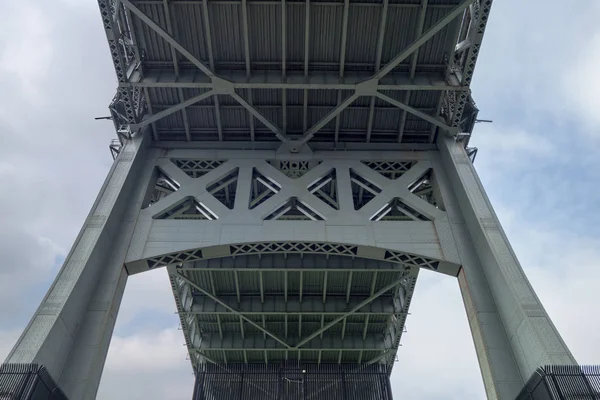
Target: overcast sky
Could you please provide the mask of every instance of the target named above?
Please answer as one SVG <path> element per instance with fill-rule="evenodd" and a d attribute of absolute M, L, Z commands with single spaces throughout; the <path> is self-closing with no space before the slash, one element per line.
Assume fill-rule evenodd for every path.
<path fill-rule="evenodd" d="M 575 357 L 581 364 L 600 364 L 599 320 L 597 310 L 600 281 L 600 189 L 600 74 L 600 5 L 594 0 L 504 0 L 495 2 L 472 85 L 482 118 L 494 120 L 493 124 L 478 124 L 471 144 L 480 147 L 476 166 L 508 235 L 536 291 Z M 0 20 L 0 261 L 0 361 L 6 356 L 48 288 L 82 224 L 112 162 L 107 146 L 114 133 L 111 121 L 94 121 L 94 117 L 107 115 L 107 106 L 115 92 L 116 79 L 95 0 L 23 0 L 3 2 Z M 128 283 L 100 387 L 98 399 L 190 399 L 192 390 L 192 371 L 186 355 L 166 271 L 160 270 L 132 277 Z M 478 399 L 485 398 L 478 365 L 456 280 L 424 271 L 420 275 L 392 379 L 397 399 Z"/>

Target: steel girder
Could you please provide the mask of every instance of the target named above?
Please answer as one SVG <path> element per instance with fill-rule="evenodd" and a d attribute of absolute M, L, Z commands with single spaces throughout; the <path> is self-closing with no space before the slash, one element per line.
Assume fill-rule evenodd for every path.
<path fill-rule="evenodd" d="M 184 88 L 206 88 L 212 90 L 212 94 L 231 95 L 239 102 L 241 98 L 235 94 L 235 89 L 248 90 L 254 88 L 281 88 L 284 101 L 287 88 L 301 89 L 305 91 L 305 112 L 306 110 L 306 91 L 313 88 L 338 90 L 338 106 L 312 127 L 305 126 L 305 133 L 301 139 L 295 141 L 286 135 L 286 112 L 283 112 L 283 130 L 271 123 L 254 108 L 251 100 L 242 104 L 249 112 L 270 128 L 283 143 L 288 144 L 287 148 L 294 152 L 309 141 L 326 123 L 335 118 L 336 122 L 336 142 L 339 129 L 339 114 L 359 96 L 371 96 L 367 137 L 367 143 L 374 113 L 374 97 L 382 98 L 381 90 L 432 90 L 466 92 L 468 88 L 457 83 L 452 75 L 447 75 L 443 81 L 432 81 L 427 78 L 415 77 L 414 70 L 416 54 L 421 46 L 469 7 L 472 13 L 473 8 L 478 9 L 479 0 L 465 0 L 425 32 L 421 34 L 404 50 L 383 67 L 376 66 L 376 73 L 360 83 L 346 83 L 344 74 L 345 46 L 341 47 L 340 70 L 337 82 L 319 82 L 323 77 L 311 77 L 306 67 L 303 75 L 298 73 L 296 81 L 286 73 L 285 66 L 286 38 L 285 21 L 285 1 L 282 1 L 282 72 L 278 80 L 274 79 L 276 74 L 261 79 L 251 76 L 249 68 L 247 22 L 246 4 L 242 7 L 246 61 L 246 70 L 245 77 L 240 76 L 234 80 L 229 80 L 214 73 L 214 60 L 210 44 L 208 48 L 209 62 L 208 66 L 185 48 L 172 36 L 172 30 L 168 22 L 167 31 L 146 15 L 129 0 L 122 0 L 126 12 L 134 14 L 165 40 L 173 48 L 172 55 L 177 50 L 204 74 L 205 78 L 193 81 L 182 79 L 174 57 L 175 78 L 161 81 L 143 78 L 141 69 L 137 68 L 138 74 L 132 79 L 120 80 L 120 88 L 142 88 L 146 94 L 149 87 L 172 87 L 178 89 L 181 104 L 172 107 L 171 112 L 183 110 L 190 102 L 184 102 L 180 90 Z M 387 84 L 380 81 L 405 59 L 413 55 L 411 71 L 408 82 Z M 407 112 L 424 119 L 454 136 L 458 131 L 458 126 L 448 126 L 427 114 L 415 113 L 415 109 L 406 105 L 403 109 L 403 121 Z M 223 137 L 220 120 L 218 99 L 215 95 L 215 113 L 220 141 Z M 210 21 L 208 16 L 206 0 L 203 1 L 205 34 L 210 35 Z M 381 59 L 381 47 L 385 25 L 382 21 L 379 30 L 377 60 Z M 342 45 L 347 32 L 348 1 L 344 6 L 344 28 L 342 32 Z M 341 91 L 347 88 L 355 92 L 342 103 L 340 96 Z M 382 10 L 382 19 L 384 22 L 387 12 L 387 8 L 385 0 Z M 186 138 L 190 140 L 189 124 L 185 123 Z M 425 0 L 421 5 L 423 18 L 427 4 Z M 307 4 L 306 25 L 310 25 L 309 11 Z M 169 14 L 168 2 L 164 2 L 165 12 Z M 404 129 L 401 122 L 399 137 Z M 171 114 L 163 112 L 158 118 Z M 132 128 L 138 128 L 143 125 L 134 124 Z M 394 105 L 398 106 L 404 104 L 396 101 Z"/>

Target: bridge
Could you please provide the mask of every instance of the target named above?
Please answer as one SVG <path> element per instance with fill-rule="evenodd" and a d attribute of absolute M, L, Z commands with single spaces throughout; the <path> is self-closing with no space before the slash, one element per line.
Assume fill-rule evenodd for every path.
<path fill-rule="evenodd" d="M 573 396 L 594 391 L 588 377 L 596 372 L 579 368 L 523 273 L 472 165 L 476 151 L 468 143 L 479 111 L 471 95 L 470 85 L 493 1 L 484 0 L 98 0 L 99 7 L 119 86 L 109 108 L 118 139 L 109 145 L 115 161 L 78 238 L 42 304 L 0 370 L 0 383 L 7 393 L 26 398 L 34 390 L 58 393 L 66 399 L 95 399 L 127 276 L 158 268 L 167 268 L 196 382 L 193 399 L 393 399 L 389 379 L 398 351 L 419 271 L 422 267 L 456 279 L 461 289 L 488 398 L 501 400 L 552 392 L 545 376 L 570 375 L 562 392 Z"/>

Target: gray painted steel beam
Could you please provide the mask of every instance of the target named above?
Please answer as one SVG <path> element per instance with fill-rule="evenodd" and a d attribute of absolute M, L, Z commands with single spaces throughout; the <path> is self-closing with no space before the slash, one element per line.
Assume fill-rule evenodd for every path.
<path fill-rule="evenodd" d="M 354 93 L 346 98 L 342 103 L 337 106 L 326 115 L 307 131 L 306 131 L 304 135 L 298 142 L 297 146 L 300 146 L 306 143 L 321 129 L 334 118 L 337 116 L 345 109 L 357 99 L 361 95 Z"/>
<path fill-rule="evenodd" d="M 215 73 L 205 65 L 186 49 L 174 38 L 138 8 L 129 0 L 122 0 L 122 3 L 132 12 L 172 46 L 178 50 L 181 54 L 189 60 L 197 67 L 209 77 L 213 77 Z"/>
<path fill-rule="evenodd" d="M 378 35 L 376 47 L 375 64 L 375 72 L 379 71 L 381 64 L 381 60 L 386 26 L 388 9 L 389 4 L 389 0 L 383 0 L 379 23 Z M 371 96 L 370 100 L 368 120 L 367 124 L 366 141 L 370 142 L 373 123 L 374 122 L 375 106 L 375 97 Z"/>
<path fill-rule="evenodd" d="M 394 105 L 399 108 L 419 117 L 445 130 L 450 134 L 454 134 L 458 133 L 458 128 L 448 126 L 443 122 L 435 117 L 431 115 L 426 114 L 416 109 L 394 99 L 388 96 L 381 93 L 377 93 L 377 97 L 389 103 Z"/>
<path fill-rule="evenodd" d="M 325 71 L 304 73 L 296 71 L 288 71 L 285 77 L 275 71 L 253 71 L 250 77 L 243 71 L 224 71 L 219 73 L 219 77 L 231 83 L 235 89 L 268 89 L 337 90 L 356 90 L 356 85 L 370 79 L 369 73 L 363 72 L 355 72 L 347 73 L 343 76 L 337 73 Z M 148 69 L 143 77 L 135 76 L 128 82 L 119 83 L 121 87 L 183 88 L 214 88 L 210 78 L 193 70 L 181 70 L 179 78 L 168 69 Z M 466 86 L 461 86 L 455 77 L 449 77 L 453 81 L 447 82 L 442 73 L 417 73 L 412 79 L 405 73 L 393 72 L 381 79 L 377 85 L 377 90 L 420 90 L 424 91 L 455 90 L 466 89 Z"/>
<path fill-rule="evenodd" d="M 188 106 L 194 104 L 203 100 L 213 95 L 215 93 L 211 90 L 210 90 L 200 95 L 195 96 L 183 102 L 169 108 L 161 111 L 155 114 L 148 116 L 139 123 L 130 125 L 132 130 L 136 130 L 139 128 L 157 121 L 165 117 L 183 109 Z"/>
<path fill-rule="evenodd" d="M 226 141 L 222 142 L 214 141 L 194 141 L 190 142 L 178 141 L 162 141 L 151 144 L 153 148 L 192 150 L 192 149 L 205 150 L 269 150 L 274 151 L 280 148 L 281 144 L 279 141 L 266 141 L 256 142 L 248 141 L 230 142 Z M 433 151 L 437 149 L 435 144 L 427 143 L 381 143 L 341 142 L 337 143 L 313 142 L 310 147 L 314 151 L 350 151 L 354 152 L 386 150 L 387 151 Z"/>
<path fill-rule="evenodd" d="M 277 336 L 270 332 L 266 330 L 261 326 L 237 311 L 235 308 L 231 307 L 220 300 L 218 297 L 214 296 L 207 291 L 190 280 L 186 277 L 178 273 L 174 273 L 177 277 L 183 280 L 205 295 L 227 308 L 231 312 L 239 316 L 251 325 L 264 332 L 269 336 L 286 347 L 291 348 L 288 344 Z"/>
<path fill-rule="evenodd" d="M 348 303 L 343 297 L 329 295 L 325 304 L 318 295 L 309 296 L 305 295 L 301 303 L 298 298 L 290 297 L 287 303 L 281 301 L 279 296 L 266 296 L 263 303 L 259 296 L 243 296 L 242 301 L 238 303 L 236 296 L 226 295 L 220 295 L 219 300 L 231 308 L 235 308 L 240 313 L 244 315 L 280 315 L 285 314 L 290 315 L 305 314 L 319 315 L 323 314 L 332 315 L 345 314 L 347 310 L 353 308 L 364 300 L 366 296 L 352 296 Z M 403 308 L 404 299 L 383 296 L 373 300 L 358 310 L 353 314 L 391 314 Z M 195 314 L 204 315 L 225 314 L 230 313 L 229 309 L 222 304 L 210 298 L 203 296 L 195 296 L 189 312 Z"/>
<path fill-rule="evenodd" d="M 464 12 L 467 7 L 472 4 L 475 0 L 465 0 L 457 6 L 449 13 L 412 43 L 403 51 L 395 57 L 378 72 L 373 75 L 373 79 L 380 79 L 389 73 L 408 57 L 447 25 Z"/>
<path fill-rule="evenodd" d="M 245 108 L 255 117 L 274 133 L 279 140 L 284 143 L 289 143 L 290 141 L 289 137 L 286 135 L 277 127 L 270 121 L 259 112 L 255 107 L 251 105 L 247 102 L 240 96 L 234 92 L 230 94 L 237 102 Z"/>
<path fill-rule="evenodd" d="M 255 351 L 281 351 L 286 350 L 279 343 L 270 337 L 264 338 L 262 336 L 248 335 L 243 340 L 239 335 L 229 333 L 224 335 L 222 340 L 217 332 L 214 334 L 203 334 L 201 342 L 197 349 L 201 351 L 238 351 L 243 349 Z M 347 336 L 343 340 L 336 336 L 324 336 L 323 339 L 316 338 L 301 348 L 295 348 L 294 351 L 308 351 L 312 350 L 333 351 L 343 350 L 344 351 L 353 351 L 357 352 L 362 351 L 385 350 L 389 348 L 392 344 L 390 340 L 383 340 L 376 334 L 370 334 L 363 340 L 362 335 L 352 336 Z M 299 337 L 290 337 L 290 342 L 298 341 Z"/>
<path fill-rule="evenodd" d="M 428 6 L 428 0 L 421 0 L 421 9 L 419 15 L 419 20 L 416 28 L 415 39 L 421 36 L 423 31 L 426 14 Z M 403 136 L 407 118 L 407 111 L 403 110 L 400 121 L 398 132 L 398 142 L 402 141 Z M 410 77 L 411 79 L 415 77 L 417 62 L 420 49 L 417 49 L 412 55 L 410 65 Z M 411 90 L 407 90 L 404 99 L 404 103 L 408 104 L 410 100 L 411 94 Z M 435 116 L 439 115 L 439 110 L 436 110 Z M 432 128 L 433 132 L 435 129 L 435 124 Z"/>
<path fill-rule="evenodd" d="M 404 277 L 395 281 L 381 289 L 368 298 L 362 301 L 357 305 L 341 316 L 336 318 L 320 329 L 306 337 L 296 344 L 295 348 L 301 347 L 308 343 L 312 340 L 322 332 L 330 328 L 342 320 L 353 314 L 364 306 L 368 304 L 375 299 L 393 288 L 401 284 Z"/>

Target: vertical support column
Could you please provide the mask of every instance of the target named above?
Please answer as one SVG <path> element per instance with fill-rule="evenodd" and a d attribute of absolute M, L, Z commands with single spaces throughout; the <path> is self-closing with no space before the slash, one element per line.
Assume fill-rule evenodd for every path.
<path fill-rule="evenodd" d="M 141 134 L 126 143 L 113 165 L 85 223 L 55 280 L 35 314 L 6 360 L 6 364 L 37 364 L 44 367 L 69 399 L 95 399 L 115 320 L 127 278 L 123 265 L 126 253 L 144 194 L 143 171 L 151 173 L 151 169 L 144 169 L 148 143 L 147 135 Z"/>
<path fill-rule="evenodd" d="M 488 398 L 514 399 L 526 380 L 542 365 L 573 365 L 575 361 L 547 314 L 528 281 L 505 235 L 473 166 L 461 144 L 446 136 L 438 138 L 441 165 L 439 182 L 449 217 L 447 228 L 449 234 L 453 235 L 463 267 L 459 275 L 459 281 L 471 327 Z"/>

